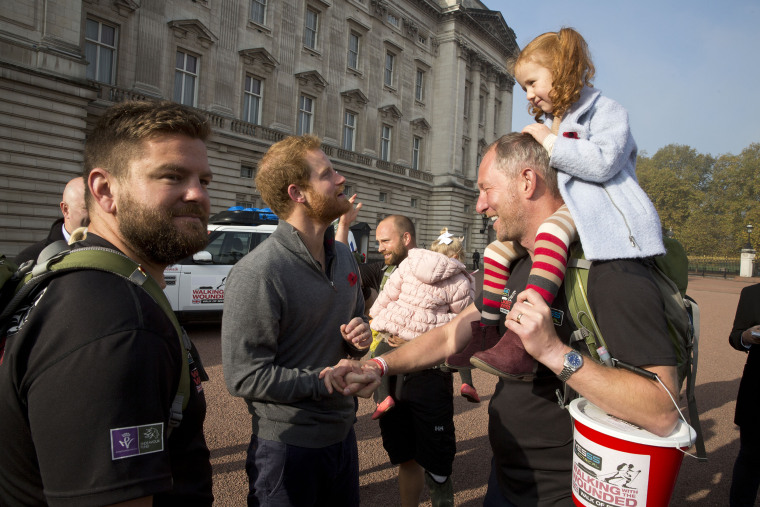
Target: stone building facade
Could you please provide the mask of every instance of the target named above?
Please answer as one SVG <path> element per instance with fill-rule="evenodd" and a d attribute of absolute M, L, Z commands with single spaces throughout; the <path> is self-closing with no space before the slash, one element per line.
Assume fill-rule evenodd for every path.
<path fill-rule="evenodd" d="M 214 181 L 210 189 L 213 213 L 234 205 L 264 206 L 253 184 L 257 163 L 270 144 L 288 135 L 310 132 L 322 138 L 324 151 L 347 180 L 347 193 L 357 193 L 364 206 L 359 217 L 369 235 L 369 250 L 374 252 L 373 231 L 380 218 L 396 212 L 410 216 L 418 228 L 418 244 L 430 245 L 443 225 L 456 234 L 465 236 L 469 253 L 488 244 L 480 216 L 475 212 L 477 167 L 480 149 L 511 128 L 513 80 L 504 63 L 517 52 L 515 36 L 499 13 L 474 0 L 61 0 L 20 0 L 7 3 L 0 13 L 0 217 L 0 251 L 10 255 L 46 235 L 51 223 L 60 215 L 58 205 L 64 183 L 81 171 L 83 143 L 88 131 L 105 108 L 115 102 L 130 99 L 170 99 L 202 110 L 215 127 L 208 146 Z"/>

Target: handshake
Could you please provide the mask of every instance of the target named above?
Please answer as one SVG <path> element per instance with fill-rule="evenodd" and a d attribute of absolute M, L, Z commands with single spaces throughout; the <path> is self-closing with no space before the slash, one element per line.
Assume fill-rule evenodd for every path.
<path fill-rule="evenodd" d="M 353 395 L 365 398 L 369 398 L 379 385 L 382 374 L 380 367 L 375 361 L 362 361 L 343 359 L 337 365 L 323 369 L 319 374 L 319 378 L 323 380 L 329 393 L 339 392 L 347 396 Z"/>

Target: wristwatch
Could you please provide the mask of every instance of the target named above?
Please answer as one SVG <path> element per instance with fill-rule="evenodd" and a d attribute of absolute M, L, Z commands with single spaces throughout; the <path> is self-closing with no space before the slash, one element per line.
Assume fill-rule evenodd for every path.
<path fill-rule="evenodd" d="M 570 377 L 574 373 L 583 366 L 583 357 L 578 351 L 572 350 L 564 355 L 564 366 L 562 371 L 558 374 L 558 378 L 565 383 Z"/>

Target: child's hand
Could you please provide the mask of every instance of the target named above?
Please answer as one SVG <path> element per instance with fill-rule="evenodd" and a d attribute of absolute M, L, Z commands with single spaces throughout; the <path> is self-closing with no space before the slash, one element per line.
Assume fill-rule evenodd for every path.
<path fill-rule="evenodd" d="M 540 143 L 543 143 L 544 140 L 551 132 L 549 128 L 543 124 L 539 123 L 534 123 L 523 128 L 522 133 L 527 133 L 534 137 L 535 140 Z"/>

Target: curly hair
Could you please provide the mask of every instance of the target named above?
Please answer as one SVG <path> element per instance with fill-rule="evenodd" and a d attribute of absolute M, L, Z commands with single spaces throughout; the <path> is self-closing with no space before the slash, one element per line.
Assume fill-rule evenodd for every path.
<path fill-rule="evenodd" d="M 513 70 L 524 62 L 532 61 L 550 70 L 552 77 L 552 89 L 549 95 L 553 105 L 553 117 L 562 117 L 569 107 L 579 99 L 581 90 L 585 86 L 592 86 L 595 69 L 585 39 L 573 28 L 564 27 L 558 32 L 550 32 L 542 34 L 531 41 L 520 53 L 512 66 Z M 542 117 L 545 113 L 538 107 L 533 106 L 529 108 L 536 121 L 540 122 Z"/>
<path fill-rule="evenodd" d="M 321 148 L 321 140 L 315 136 L 306 135 L 302 136 L 290 136 L 272 145 L 265 154 L 259 163 L 255 183 L 256 187 L 260 192 L 263 200 L 274 212 L 279 218 L 288 219 L 295 203 L 290 199 L 288 192 L 289 185 L 294 184 L 305 190 L 310 188 L 311 169 L 306 160 L 306 153 Z"/>
<path fill-rule="evenodd" d="M 463 238 L 458 238 L 453 236 L 449 236 L 450 241 L 448 244 L 442 241 L 440 237 L 431 244 L 430 250 L 458 260 L 463 262 L 464 256 Z M 444 227 L 441 231 L 441 235 L 448 233 L 448 228 Z"/>
<path fill-rule="evenodd" d="M 91 171 L 97 167 L 106 169 L 116 178 L 122 180 L 128 176 L 129 162 L 142 154 L 142 143 L 157 136 L 177 134 L 206 142 L 211 132 L 211 126 L 203 115 L 183 105 L 169 101 L 126 101 L 112 106 L 100 117 L 93 130 L 86 139 L 84 153 L 83 176 L 86 183 Z M 86 184 L 85 199 L 89 209 L 91 196 Z"/>

